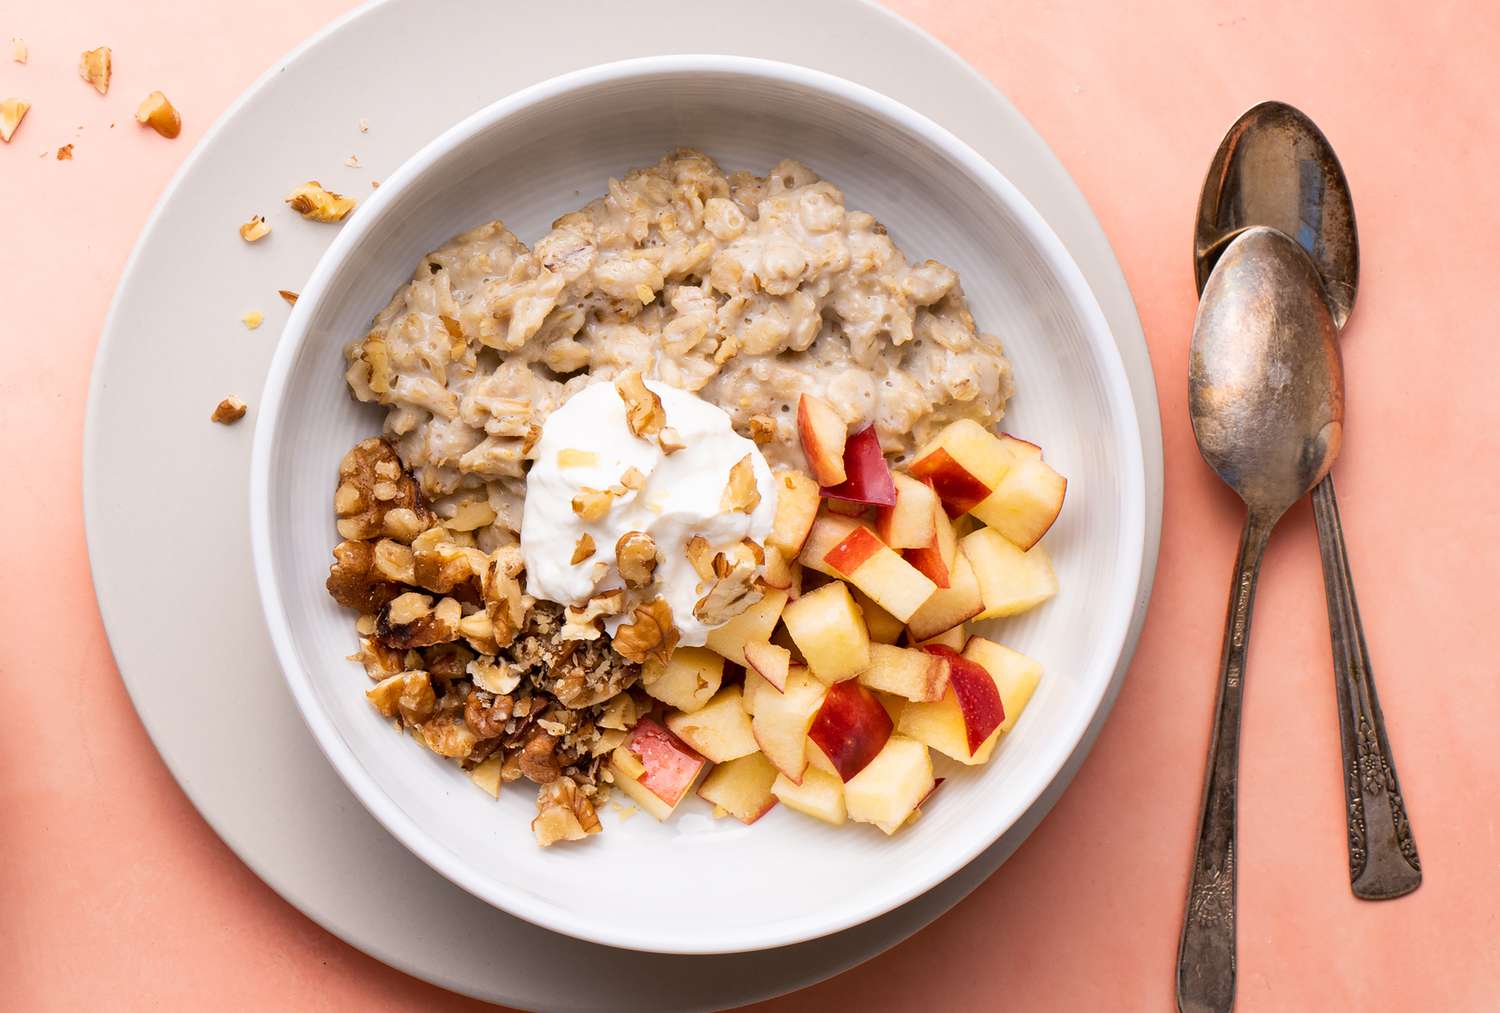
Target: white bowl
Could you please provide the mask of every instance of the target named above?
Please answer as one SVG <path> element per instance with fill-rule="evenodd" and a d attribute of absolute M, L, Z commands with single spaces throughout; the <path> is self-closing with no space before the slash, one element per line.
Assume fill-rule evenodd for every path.
<path fill-rule="evenodd" d="M 714 55 L 629 60 L 565 75 L 502 100 L 447 131 L 390 176 L 347 222 L 302 291 L 269 371 L 255 439 L 251 495 L 253 550 L 267 622 L 293 696 L 320 746 L 357 797 L 407 847 L 455 883 L 498 907 L 550 929 L 608 945 L 683 954 L 735 952 L 797 943 L 862 923 L 919 895 L 969 862 L 1027 811 L 1073 751 L 1100 704 L 1123 645 L 1143 562 L 1145 499 L 1139 431 L 1127 382 L 1111 333 L 1083 278 L 1048 225 L 1008 181 L 954 136 L 889 98 L 829 75 L 773 62 Z M 1065 510 L 1047 539 L 1063 589 L 1055 601 L 992 629 L 996 637 L 1043 662 L 1046 674 L 1028 710 L 987 767 L 949 778 L 917 823 L 890 838 L 867 826 L 828 827 L 779 807 L 751 827 L 713 819 L 690 800 L 669 823 L 605 814 L 605 832 L 579 845 L 538 849 L 529 830 L 535 793 L 522 781 L 492 801 L 453 766 L 393 732 L 364 699 L 368 678 L 346 658 L 353 648 L 352 617 L 322 590 L 335 534 L 330 501 L 339 458 L 355 441 L 379 430 L 381 414 L 345 394 L 341 350 L 408 277 L 421 256 L 462 229 L 499 217 L 527 242 L 542 236 L 554 218 L 604 191 L 607 179 L 684 144 L 707 151 L 727 169 L 767 170 L 782 157 L 797 158 L 845 190 L 848 206 L 874 212 L 909 257 L 934 257 L 956 268 L 981 328 L 1000 336 L 1015 367 L 1017 389 L 1005 427 L 1038 442 L 1070 482 Z"/>

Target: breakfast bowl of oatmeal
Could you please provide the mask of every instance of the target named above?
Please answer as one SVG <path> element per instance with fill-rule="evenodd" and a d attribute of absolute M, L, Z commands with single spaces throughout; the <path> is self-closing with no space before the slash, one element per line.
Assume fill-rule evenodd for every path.
<path fill-rule="evenodd" d="M 252 539 L 266 616 L 289 687 L 315 738 L 357 798 L 402 843 L 464 889 L 535 924 L 608 945 L 675 953 L 730 952 L 792 944 L 855 925 L 911 899 L 954 872 L 1018 821 L 1063 767 L 1104 702 L 1123 646 L 1143 557 L 1144 490 L 1137 423 L 1115 344 L 1084 280 L 1044 221 L 995 169 L 930 121 L 867 89 L 802 68 L 738 58 L 685 56 L 633 61 L 573 73 L 502 100 L 431 142 L 349 217 L 298 299 L 264 391 L 253 460 Z"/>

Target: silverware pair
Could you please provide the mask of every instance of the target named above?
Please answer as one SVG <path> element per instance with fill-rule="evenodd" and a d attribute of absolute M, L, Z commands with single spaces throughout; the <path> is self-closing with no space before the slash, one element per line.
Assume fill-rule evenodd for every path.
<path fill-rule="evenodd" d="M 1290 505 L 1312 491 L 1331 630 L 1341 732 L 1351 888 L 1361 899 L 1389 899 L 1409 893 L 1421 883 L 1421 870 L 1387 739 L 1357 605 L 1330 470 L 1342 443 L 1344 407 L 1342 364 L 1337 339 L 1352 310 L 1358 281 L 1358 242 L 1350 193 L 1339 161 L 1319 129 L 1300 111 L 1269 101 L 1248 111 L 1224 137 L 1204 183 L 1195 238 L 1195 271 L 1202 298 L 1194 330 L 1189 369 L 1190 411 L 1203 458 L 1246 502 L 1247 517 L 1232 581 L 1200 826 L 1179 950 L 1177 992 L 1179 1009 L 1228 1011 L 1234 998 L 1237 771 L 1243 681 L 1257 574 L 1271 530 Z"/>

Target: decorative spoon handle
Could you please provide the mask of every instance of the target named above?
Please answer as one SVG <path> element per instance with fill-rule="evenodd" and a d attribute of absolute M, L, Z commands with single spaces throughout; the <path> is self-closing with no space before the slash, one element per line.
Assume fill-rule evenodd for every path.
<path fill-rule="evenodd" d="M 1354 590 L 1333 481 L 1330 474 L 1314 489 L 1312 496 L 1319 540 L 1332 641 L 1347 807 L 1346 811 L 1351 887 L 1356 897 L 1373 901 L 1396 898 L 1415 890 L 1422 882 L 1421 868 L 1386 732 Z"/>
<path fill-rule="evenodd" d="M 1227 1013 L 1233 1005 L 1236 972 L 1235 861 L 1238 763 L 1243 682 L 1252 610 L 1260 564 L 1272 524 L 1252 513 L 1246 521 L 1233 576 L 1221 659 L 1220 682 L 1206 776 L 1199 835 L 1196 847 L 1177 964 L 1177 1002 L 1181 1011 Z"/>

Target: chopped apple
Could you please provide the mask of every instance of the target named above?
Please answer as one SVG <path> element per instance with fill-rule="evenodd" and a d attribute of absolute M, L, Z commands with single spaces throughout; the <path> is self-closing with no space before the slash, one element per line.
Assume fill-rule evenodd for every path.
<path fill-rule="evenodd" d="M 780 692 L 784 689 L 791 665 L 791 652 L 784 647 L 768 642 L 748 642 L 743 649 L 748 668 Z"/>
<path fill-rule="evenodd" d="M 780 773 L 760 752 L 754 752 L 715 767 L 704 780 L 697 793 L 700 797 L 746 824 L 753 824 L 777 803 L 770 789 Z"/>
<path fill-rule="evenodd" d="M 892 694 L 879 691 L 873 691 L 876 697 L 891 718 L 893 723 L 898 723 L 901 711 L 908 702 L 905 698 Z"/>
<path fill-rule="evenodd" d="M 819 488 L 813 478 L 799 470 L 791 469 L 775 473 L 774 479 L 777 489 L 776 507 L 771 531 L 766 540 L 768 547 L 775 548 L 788 560 L 796 559 L 817 515 L 820 502 Z"/>
<path fill-rule="evenodd" d="M 913 638 L 908 642 L 914 647 L 938 646 L 947 647 L 955 651 L 961 652 L 968 639 L 965 624 L 962 623 L 933 637 L 920 641 Z"/>
<path fill-rule="evenodd" d="M 829 499 L 889 507 L 893 507 L 897 500 L 897 489 L 885 458 L 874 425 L 869 425 L 847 438 L 844 453 L 844 469 L 847 477 L 842 483 L 822 488 L 822 495 Z"/>
<path fill-rule="evenodd" d="M 655 660 L 648 661 L 642 671 L 642 685 L 648 695 L 683 712 L 690 713 L 703 707 L 718 692 L 723 676 L 724 658 L 714 652 L 698 647 L 683 647 L 675 650 L 665 664 Z"/>
<path fill-rule="evenodd" d="M 898 473 L 893 476 L 895 491 L 895 504 L 889 507 L 881 507 L 877 512 L 876 531 L 887 545 L 899 550 L 919 548 L 931 545 L 936 534 L 933 521 L 934 513 L 941 506 L 930 485 L 904 474 Z"/>
<path fill-rule="evenodd" d="M 907 624 L 912 640 L 926 641 L 959 626 L 982 611 L 984 607 L 980 585 L 974 566 L 961 553 L 956 559 L 949 587 L 938 589 L 909 619 Z M 955 645 L 955 649 L 963 647 L 961 641 Z"/>
<path fill-rule="evenodd" d="M 993 528 L 981 527 L 961 539 L 961 550 L 972 565 L 979 584 L 984 609 L 974 617 L 980 620 L 1017 614 L 1048 600 L 1058 592 L 1058 582 L 1045 549 L 1038 544 L 1028 551 L 1021 550 Z"/>
<path fill-rule="evenodd" d="M 881 750 L 890 736 L 893 724 L 889 715 L 870 691 L 855 681 L 846 681 L 831 686 L 808 732 L 808 737 L 829 760 L 842 779 L 846 782 L 859 773 Z"/>
<path fill-rule="evenodd" d="M 765 562 L 760 580 L 764 588 L 786 591 L 790 591 L 796 581 L 795 571 L 800 565 L 782 554 L 780 550 L 771 545 L 765 548 Z"/>
<path fill-rule="evenodd" d="M 752 726 L 752 734 L 767 759 L 791 781 L 800 782 L 807 767 L 807 733 L 821 705 L 826 691 L 823 685 L 804 671 L 795 671 L 789 675 L 785 690 L 781 693 L 769 692 L 764 685 L 754 692 Z"/>
<path fill-rule="evenodd" d="M 1008 733 L 1027 705 L 1041 679 L 1042 667 L 1038 662 L 1018 652 L 981 637 L 972 637 L 964 649 L 963 656 L 981 665 L 988 672 L 998 688 L 1006 717 L 999 727 L 1001 735 Z"/>
<path fill-rule="evenodd" d="M 898 620 L 905 622 L 938 590 L 933 581 L 917 570 L 898 553 L 884 544 L 868 527 L 855 527 L 845 538 L 826 553 L 823 560 L 840 576 L 852 583 Z"/>
<path fill-rule="evenodd" d="M 826 556 L 855 530 L 862 528 L 869 530 L 868 526 L 855 519 L 835 514 L 824 513 L 816 519 L 799 555 L 801 565 L 829 576 L 838 577 L 842 575 L 826 561 Z"/>
<path fill-rule="evenodd" d="M 637 723 L 630 736 L 614 753 L 610 766 L 616 785 L 644 809 L 660 820 L 665 820 L 687 793 L 706 761 L 668 730 L 650 718 L 642 718 Z M 621 758 L 621 752 L 628 754 L 631 759 Z"/>
<path fill-rule="evenodd" d="M 775 696 L 784 690 L 774 686 L 755 672 L 754 668 L 746 668 L 742 690 L 742 705 L 747 714 L 753 717 L 756 712 L 756 701 L 761 692 Z M 805 665 L 791 665 L 786 678 L 806 678 L 808 673 Z"/>
<path fill-rule="evenodd" d="M 788 598 L 787 592 L 774 589 L 766 592 L 760 600 L 722 625 L 709 631 L 706 640 L 706 647 L 727 659 L 743 666 L 746 662 L 743 651 L 744 645 L 749 642 L 769 640 Z"/>
<path fill-rule="evenodd" d="M 948 517 L 940 502 L 934 500 L 932 507 L 932 538 L 923 546 L 904 550 L 903 555 L 915 568 L 926 575 L 940 588 L 950 587 L 958 553 L 958 536 L 954 524 Z"/>
<path fill-rule="evenodd" d="M 1007 433 L 1001 433 L 998 437 L 1000 441 L 1018 460 L 1030 458 L 1041 460 L 1043 453 L 1040 446 Z"/>
<path fill-rule="evenodd" d="M 945 659 L 927 651 L 882 644 L 871 644 L 871 665 L 857 677 L 860 683 L 867 687 L 915 701 L 929 702 L 941 699 L 947 687 L 949 678 L 948 665 Z"/>
<path fill-rule="evenodd" d="M 799 401 L 797 418 L 800 440 L 814 478 L 821 487 L 836 486 L 848 478 L 843 460 L 847 438 L 847 426 L 844 420 L 828 403 L 817 397 L 803 393 Z"/>
<path fill-rule="evenodd" d="M 1029 549 L 1036 544 L 1051 526 L 1059 514 L 1066 494 L 1067 480 L 1039 458 L 1026 458 L 1018 461 L 1001 482 L 987 498 L 972 508 L 972 514 L 1023 550 Z"/>
<path fill-rule="evenodd" d="M 847 819 L 844 797 L 844 785 L 836 775 L 817 769 L 808 769 L 799 782 L 787 777 L 784 772 L 779 774 L 771 788 L 772 794 L 789 808 L 833 825 L 843 825 Z"/>
<path fill-rule="evenodd" d="M 876 824 L 889 834 L 901 826 L 922 801 L 930 794 L 934 785 L 933 768 L 927 746 L 918 740 L 898 735 L 890 738 L 882 749 L 861 772 L 844 784 L 844 796 L 848 817 L 856 821 Z"/>
<path fill-rule="evenodd" d="M 941 753 L 968 765 L 980 765 L 987 762 L 999 737 L 999 729 L 1004 720 L 1003 703 L 996 683 L 981 665 L 946 648 L 927 648 L 937 652 L 948 661 L 950 668 L 949 686 L 939 701 L 905 704 L 897 721 L 897 732 L 919 740 Z"/>
<path fill-rule="evenodd" d="M 666 717 L 667 727 L 691 747 L 711 762 L 724 763 L 756 751 L 757 745 L 752 731 L 751 720 L 743 706 L 741 685 L 732 685 L 724 688 L 700 709 L 692 713 L 675 712 Z"/>
<path fill-rule="evenodd" d="M 852 594 L 864 617 L 868 633 L 872 642 L 892 644 L 898 641 L 905 629 L 904 624 L 881 607 L 860 589 L 854 587 Z"/>
<path fill-rule="evenodd" d="M 834 581 L 806 594 L 786 607 L 781 618 L 793 640 L 816 678 L 830 685 L 857 676 L 869 663 L 869 640 L 864 621 L 847 588 L 842 582 Z"/>
<path fill-rule="evenodd" d="M 1012 454 L 994 435 L 972 420 L 962 419 L 950 424 L 916 454 L 908 468 L 911 477 L 930 483 L 951 517 L 965 513 L 990 495 L 1009 471 L 1013 460 Z"/>

